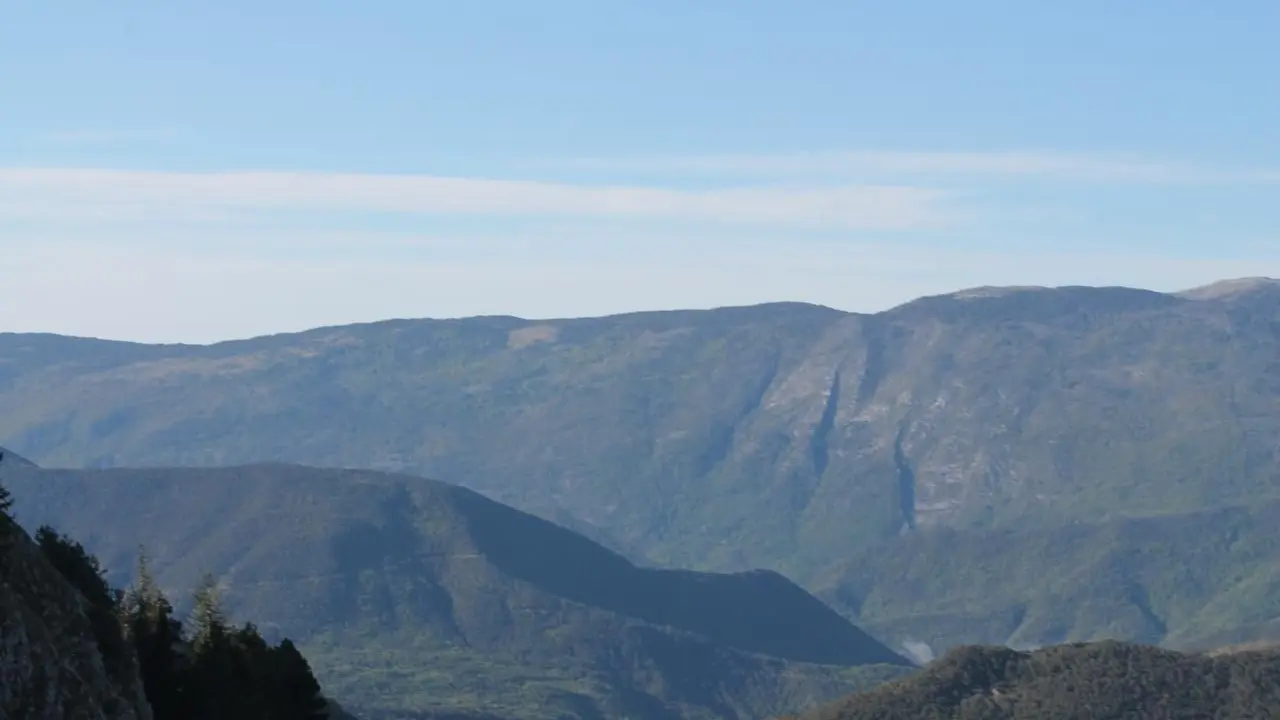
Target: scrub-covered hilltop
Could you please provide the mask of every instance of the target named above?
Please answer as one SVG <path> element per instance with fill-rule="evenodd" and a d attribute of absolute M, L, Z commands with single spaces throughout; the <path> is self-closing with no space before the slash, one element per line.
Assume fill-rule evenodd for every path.
<path fill-rule="evenodd" d="M 1265 720 L 1280 716 L 1280 652 L 1268 651 L 1200 655 L 1182 654 L 1149 647 L 1108 642 L 1094 644 L 1058 646 L 1027 653 L 996 647 L 965 647 L 956 649 L 919 674 L 860 693 L 801 716 L 801 720 L 1115 720 Z"/>

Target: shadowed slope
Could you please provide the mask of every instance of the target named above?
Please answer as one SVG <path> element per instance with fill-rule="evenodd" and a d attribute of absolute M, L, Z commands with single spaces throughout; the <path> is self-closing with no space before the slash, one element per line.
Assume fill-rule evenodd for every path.
<path fill-rule="evenodd" d="M 227 468 L 76 471 L 16 470 L 10 479 L 23 523 L 54 523 L 77 536 L 111 568 L 130 567 L 135 545 L 143 542 L 162 581 L 180 593 L 208 569 L 219 577 L 233 612 L 301 641 L 327 688 L 358 712 L 367 706 L 426 708 L 469 702 L 457 686 L 477 690 L 513 671 L 546 678 L 530 687 L 484 690 L 494 694 L 470 709 L 489 709 L 497 701 L 510 711 L 533 699 L 563 708 L 547 694 L 555 684 L 596 708 L 644 708 L 649 717 L 692 712 L 695 716 L 740 717 L 768 711 L 785 697 L 812 703 L 858 681 L 840 668 L 905 661 L 780 576 L 767 572 L 724 576 L 643 569 L 567 530 L 485 499 L 472 491 L 420 478 L 280 465 Z M 373 659 L 352 668 L 349 661 L 372 653 L 393 659 L 400 678 L 429 674 L 455 688 L 449 698 L 411 698 L 390 672 L 368 676 Z M 472 675 L 479 663 L 490 663 L 489 677 Z M 384 688 L 382 695 L 360 690 L 361 682 Z"/>

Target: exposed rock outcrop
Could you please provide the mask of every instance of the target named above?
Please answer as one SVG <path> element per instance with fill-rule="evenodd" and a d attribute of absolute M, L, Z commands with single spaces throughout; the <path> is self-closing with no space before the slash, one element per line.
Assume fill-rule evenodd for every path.
<path fill-rule="evenodd" d="M 28 720 L 151 720 L 152 716 L 139 675 L 136 658 L 130 653 L 103 657 L 87 614 L 87 602 L 46 559 L 32 539 L 10 519 L 0 514 L 0 718 Z"/>

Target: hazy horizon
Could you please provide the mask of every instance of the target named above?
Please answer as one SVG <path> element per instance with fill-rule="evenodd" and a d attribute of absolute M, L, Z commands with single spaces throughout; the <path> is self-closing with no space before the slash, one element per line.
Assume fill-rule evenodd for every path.
<path fill-rule="evenodd" d="M 386 0 L 356 6 L 283 0 L 265 6 L 238 0 L 201 7 L 142 0 L 127 8 L 74 0 L 67 4 L 23 3 L 7 11 L 0 37 L 0 263 L 0 329 L 157 341 L 202 341 L 393 317 L 491 315 L 558 317 L 794 300 L 865 312 L 961 288 L 991 285 L 1122 285 L 1174 291 L 1230 277 L 1280 275 L 1280 135 L 1280 92 L 1269 92 L 1280 53 L 1267 30 L 1280 24 L 1280 5 L 1241 0 L 1230 11 L 1194 5 L 1122 7 L 1096 0 L 1061 7 L 929 1 L 880 7 L 824 3 L 656 2 L 633 6 L 554 0 L 534 5 L 503 0 L 472 4 Z"/>
<path fill-rule="evenodd" d="M 445 316 L 420 315 L 414 316 L 392 316 L 280 329 L 250 335 L 221 337 L 198 340 L 141 339 L 95 335 L 82 335 L 44 330 L 15 331 L 11 330 L 0 330 L 0 334 L 47 334 L 88 339 L 147 344 L 180 345 L 213 345 L 271 336 L 293 334 L 325 328 L 399 321 L 436 320 L 442 321 L 500 317 L 536 322 L 556 322 L 644 313 L 697 311 L 782 304 L 796 304 L 830 308 L 835 311 L 853 314 L 875 314 L 889 311 L 901 305 L 921 298 L 957 294 L 985 288 L 1016 290 L 1049 290 L 1076 287 L 1102 288 L 1107 287 L 1122 287 L 1130 289 L 1173 294 L 1206 288 L 1210 286 L 1243 281 L 1260 281 L 1280 284 L 1280 279 L 1266 276 L 1246 276 L 1231 278 L 1220 278 L 1200 285 L 1163 290 L 1123 285 L 1096 285 L 1084 286 L 1073 284 L 1053 286 L 1029 285 L 971 286 L 917 296 L 882 308 L 867 310 L 849 309 L 800 300 L 779 299 L 740 304 L 678 307 L 642 308 L 595 314 L 533 316 L 508 313 L 491 313 Z"/>

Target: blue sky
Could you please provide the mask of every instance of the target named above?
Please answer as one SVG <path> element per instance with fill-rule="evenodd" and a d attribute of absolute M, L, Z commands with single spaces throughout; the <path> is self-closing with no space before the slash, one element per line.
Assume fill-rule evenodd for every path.
<path fill-rule="evenodd" d="M 796 299 L 869 312 L 915 297 L 984 284 L 1122 284 L 1170 290 L 1241 275 L 1280 275 L 1280 47 L 1273 42 L 1280 4 L 1263 0 L 1041 3 L 996 1 L 807 2 L 409 1 L 328 2 L 9 0 L 0 14 L 0 327 L 155 341 L 204 341 L 390 317 L 508 314 L 543 317 Z"/>

